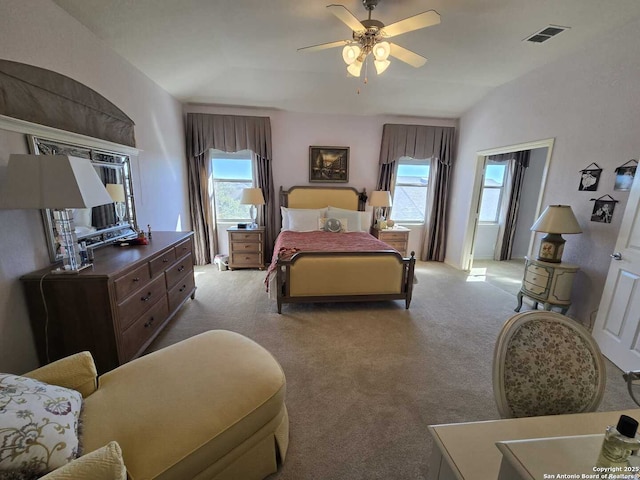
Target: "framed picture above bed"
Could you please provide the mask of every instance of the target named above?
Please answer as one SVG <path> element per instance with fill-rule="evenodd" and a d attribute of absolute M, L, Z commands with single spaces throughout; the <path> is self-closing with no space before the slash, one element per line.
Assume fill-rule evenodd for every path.
<path fill-rule="evenodd" d="M 309 146 L 309 182 L 322 183 L 348 183 L 349 147 L 323 146 Z"/>

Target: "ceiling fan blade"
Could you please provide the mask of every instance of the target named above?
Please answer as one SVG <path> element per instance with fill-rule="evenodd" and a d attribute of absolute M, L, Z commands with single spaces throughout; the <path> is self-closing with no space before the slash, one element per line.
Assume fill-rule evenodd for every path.
<path fill-rule="evenodd" d="M 419 29 L 428 27 L 434 25 L 439 24 L 441 20 L 440 16 L 435 10 L 430 10 L 391 24 L 383 28 L 383 36 L 388 38 L 402 34 Z"/>
<path fill-rule="evenodd" d="M 362 31 L 366 29 L 359 20 L 345 7 L 342 5 L 332 4 L 325 7 L 328 9 L 340 20 L 348 26 L 351 30 L 356 31 Z"/>
<path fill-rule="evenodd" d="M 299 48 L 296 50 L 300 51 L 313 52 L 331 48 L 340 47 L 345 45 L 350 42 L 344 40 L 326 43 L 305 47 Z"/>
<path fill-rule="evenodd" d="M 423 66 L 427 62 L 426 58 L 394 43 L 390 43 L 390 55 L 412 66 L 417 68 Z"/>

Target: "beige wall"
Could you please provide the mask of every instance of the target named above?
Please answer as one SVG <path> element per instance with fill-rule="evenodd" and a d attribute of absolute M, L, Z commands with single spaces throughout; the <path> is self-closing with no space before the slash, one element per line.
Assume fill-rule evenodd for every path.
<path fill-rule="evenodd" d="M 467 222 L 476 165 L 476 155 L 478 151 L 551 138 L 555 140 L 542 206 L 553 204 L 570 204 L 585 233 L 567 236 L 563 260 L 581 266 L 573 288 L 573 304 L 568 314 L 589 325 L 595 318 L 623 213 L 629 193 L 613 190 L 615 168 L 640 155 L 640 136 L 636 125 L 640 123 L 640 59 L 636 47 L 640 42 L 640 23 L 635 21 L 590 45 L 586 45 L 584 50 L 531 73 L 496 90 L 461 118 L 458 156 L 454 169 L 454 182 L 447 249 L 447 262 L 456 266 L 462 265 L 464 243 L 468 238 Z M 589 221 L 594 203 L 589 199 L 610 193 L 618 202 L 611 225 Z M 597 192 L 578 192 L 579 171 L 587 167 L 593 161 L 604 169 Z M 539 245 L 538 237 L 534 246 L 536 252 Z"/>
<path fill-rule="evenodd" d="M 138 219 L 141 226 L 151 225 L 154 230 L 188 230 L 190 226 L 186 190 L 186 176 L 182 111 L 180 103 L 107 47 L 96 37 L 50 0 L 1 0 L 0 5 L 0 58 L 26 63 L 49 69 L 70 77 L 97 91 L 125 112 L 135 123 L 137 147 L 142 150 L 132 169 Z M 0 210 L 0 371 L 23 372 L 38 365 L 19 279 L 20 275 L 49 264 L 39 211 Z M 27 153 L 27 144 L 22 134 L 0 130 L 0 179 L 4 178 L 9 155 L 13 153 Z"/>

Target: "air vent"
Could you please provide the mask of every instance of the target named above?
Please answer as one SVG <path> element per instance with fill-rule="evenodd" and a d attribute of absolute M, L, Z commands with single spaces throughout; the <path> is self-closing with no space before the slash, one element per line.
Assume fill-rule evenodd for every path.
<path fill-rule="evenodd" d="M 526 41 L 539 44 L 544 42 L 564 31 L 570 28 L 561 26 L 550 25 L 545 27 L 539 31 L 528 37 L 523 40 Z"/>

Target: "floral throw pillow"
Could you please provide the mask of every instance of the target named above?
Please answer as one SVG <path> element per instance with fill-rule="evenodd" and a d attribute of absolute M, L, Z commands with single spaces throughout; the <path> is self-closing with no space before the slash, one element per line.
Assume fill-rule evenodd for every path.
<path fill-rule="evenodd" d="M 79 451 L 78 427 L 83 398 L 80 393 L 69 389 L 44 383 L 30 378 L 0 373 L 0 478 L 19 478 L 22 474 L 26 479 L 31 475 L 42 475 L 64 465 L 78 456 Z"/>

